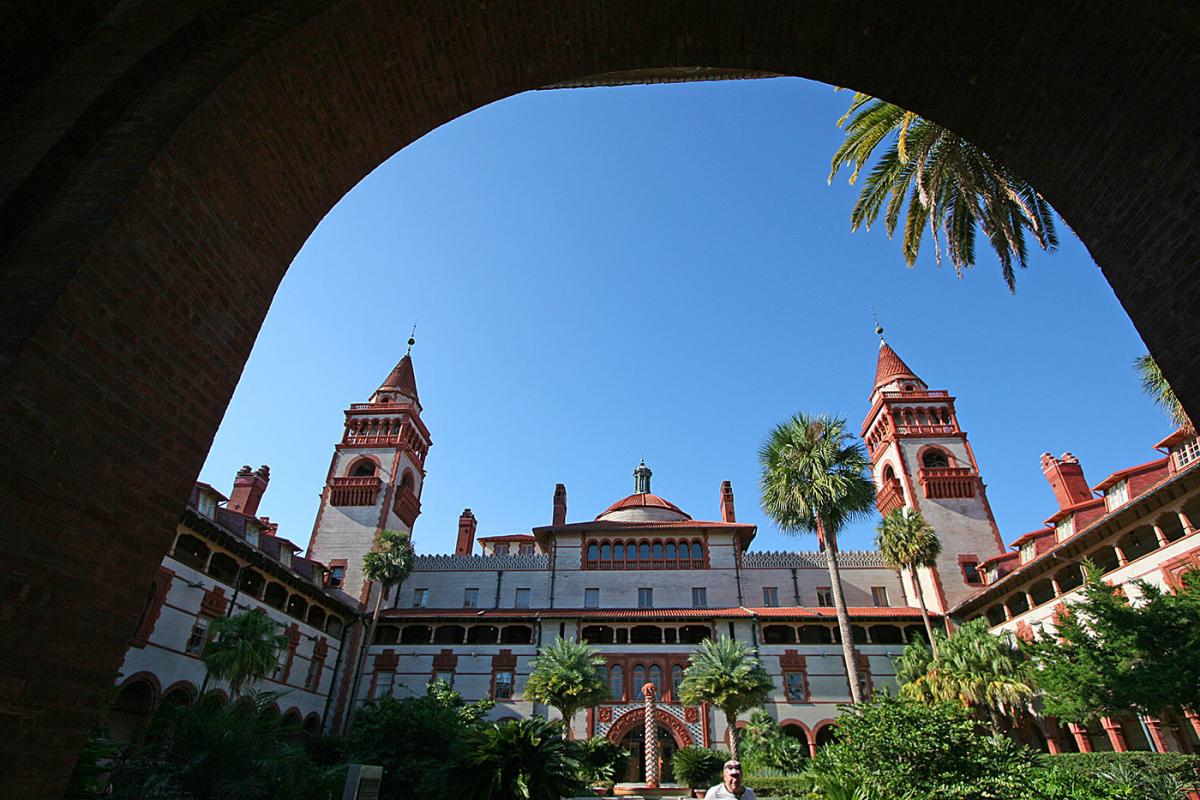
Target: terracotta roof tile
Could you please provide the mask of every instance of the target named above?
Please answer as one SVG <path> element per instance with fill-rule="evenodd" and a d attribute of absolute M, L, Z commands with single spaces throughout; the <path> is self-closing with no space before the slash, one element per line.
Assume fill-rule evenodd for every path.
<path fill-rule="evenodd" d="M 606 514 L 623 509 L 638 508 L 660 508 L 672 511 L 690 519 L 690 515 L 683 511 L 674 504 L 656 495 L 646 492 L 632 494 L 612 504 L 596 518 L 598 520 Z"/>
<path fill-rule="evenodd" d="M 899 376 L 906 376 L 917 378 L 915 374 L 886 342 L 881 340 L 878 356 L 875 384 L 876 388 Z"/>
<path fill-rule="evenodd" d="M 403 395 L 419 402 L 414 371 L 410 354 L 406 354 L 397 364 L 381 385 L 377 391 L 392 390 L 397 391 Z"/>

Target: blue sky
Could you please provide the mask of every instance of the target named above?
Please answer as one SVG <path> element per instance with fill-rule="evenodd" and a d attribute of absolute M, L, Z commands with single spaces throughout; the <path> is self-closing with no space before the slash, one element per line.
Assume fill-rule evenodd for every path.
<path fill-rule="evenodd" d="M 445 125 L 394 155 L 348 193 L 318 226 L 289 269 L 199 478 L 227 492 L 238 465 L 268 463 L 273 477 L 260 512 L 281 523 L 281 534 L 305 545 L 346 405 L 365 400 L 403 353 L 411 324 L 419 323 L 414 359 L 426 423 L 434 439 L 415 538 L 421 552 L 451 552 L 461 509 L 472 507 L 482 535 L 523 531 L 550 522 L 553 484 L 567 484 L 570 520 L 589 519 L 632 490 L 632 471 L 641 456 L 654 471 L 653 489 L 698 518 L 717 518 L 719 483 L 733 481 L 739 519 L 760 525 L 754 549 L 815 548 L 815 540 L 781 536 L 758 508 L 756 449 L 767 429 L 797 410 L 845 415 L 856 431 L 866 412 L 877 350 L 870 308 L 876 307 L 890 344 L 930 386 L 954 392 L 1006 542 L 1039 525 L 1055 506 L 1038 464 L 1042 451 L 1074 451 L 1093 484 L 1114 470 L 1156 457 L 1150 446 L 1171 428 L 1140 391 L 1129 364 L 1145 347 L 1081 243 L 1063 226 L 1058 254 L 1036 253 L 1012 297 L 989 250 L 964 280 L 935 265 L 929 241 L 917 267 L 909 270 L 882 230 L 850 232 L 848 218 L 856 190 L 841 177 L 827 186 L 829 159 L 841 139 L 835 123 L 851 98 L 823 84 L 787 79 L 535 92 L 508 98 Z M 869 520 L 843 534 L 843 548 L 869 547 L 875 522 Z"/>

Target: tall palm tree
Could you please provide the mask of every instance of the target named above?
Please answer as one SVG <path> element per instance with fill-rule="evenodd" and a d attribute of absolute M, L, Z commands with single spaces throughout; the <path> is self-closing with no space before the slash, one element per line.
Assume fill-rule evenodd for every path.
<path fill-rule="evenodd" d="M 934 530 L 916 509 L 903 508 L 893 510 L 877 527 L 877 545 L 884 562 L 890 568 L 908 570 L 911 574 L 916 596 L 933 655 L 937 657 L 937 644 L 933 636 L 933 631 L 923 594 L 918 567 L 933 567 L 941 550 L 940 542 Z"/>
<path fill-rule="evenodd" d="M 762 705 L 775 684 L 753 652 L 743 643 L 724 637 L 715 640 L 705 639 L 691 656 L 680 686 L 680 700 L 687 705 L 709 704 L 722 709 L 730 735 L 730 745 L 733 758 L 737 759 L 740 734 L 736 726 L 737 716 L 740 712 Z"/>
<path fill-rule="evenodd" d="M 406 532 L 386 529 L 380 533 L 372 550 L 362 557 L 363 576 L 378 585 L 373 589 L 376 594 L 372 618 L 361 648 L 350 697 L 350 712 L 346 714 L 345 726 L 348 731 L 368 650 L 373 640 L 384 597 L 392 586 L 398 586 L 411 574 L 415 557 L 410 538 Z"/>
<path fill-rule="evenodd" d="M 1027 263 L 1026 231 L 1043 250 L 1054 251 L 1058 243 L 1053 210 L 1033 186 L 981 149 L 951 131 L 902 108 L 858 92 L 845 115 L 837 123 L 845 128 L 846 138 L 831 160 L 830 182 L 843 166 L 854 165 L 850 180 L 852 185 L 879 145 L 887 141 L 887 147 L 868 175 L 851 214 L 852 231 L 864 225 L 869 229 L 884 208 L 884 225 L 891 238 L 903 212 L 905 219 L 901 250 L 909 267 L 914 265 L 927 227 L 933 239 L 937 263 L 941 263 L 942 245 L 938 235 L 944 236 L 946 253 L 958 274 L 975 263 L 976 226 L 981 229 L 1001 262 L 1004 281 L 1015 292 L 1014 264 L 1024 268 Z"/>
<path fill-rule="evenodd" d="M 1035 693 L 1032 668 L 1028 660 L 1006 638 L 990 635 L 986 619 L 977 619 L 965 624 L 950 636 L 942 639 L 938 657 L 930 658 L 925 672 L 913 678 L 914 668 L 925 657 L 918 653 L 908 660 L 912 663 L 898 665 L 897 675 L 903 695 L 927 703 L 955 701 L 988 717 L 994 732 L 1000 733 L 1007 721 L 1016 721 L 1028 711 Z M 905 662 L 908 650 L 900 661 Z"/>
<path fill-rule="evenodd" d="M 260 680 L 276 670 L 280 653 L 287 643 L 286 637 L 280 633 L 278 624 L 262 611 L 255 609 L 231 616 L 217 618 L 211 623 L 212 640 L 206 648 L 203 659 L 210 677 L 228 680 L 231 695 L 238 696 L 243 686 Z"/>
<path fill-rule="evenodd" d="M 862 701 L 859 677 L 838 562 L 837 535 L 848 523 L 869 513 L 874 499 L 874 486 L 865 475 L 869 462 L 864 448 L 846 429 L 846 420 L 825 415 L 810 416 L 800 413 L 772 429 L 760 448 L 762 508 L 783 532 L 814 532 L 826 559 L 852 699 L 856 704 Z"/>
<path fill-rule="evenodd" d="M 1191 433 L 1195 433 L 1195 427 L 1152 355 L 1148 353 L 1135 359 L 1134 366 L 1139 377 L 1144 391 L 1166 412 L 1174 424 Z"/>
<path fill-rule="evenodd" d="M 606 670 L 606 660 L 596 649 L 585 643 L 559 637 L 531 660 L 531 671 L 525 687 L 525 694 L 529 699 L 555 707 L 562 715 L 566 737 L 573 738 L 573 718 L 576 712 L 607 700 L 611 696 Z"/>

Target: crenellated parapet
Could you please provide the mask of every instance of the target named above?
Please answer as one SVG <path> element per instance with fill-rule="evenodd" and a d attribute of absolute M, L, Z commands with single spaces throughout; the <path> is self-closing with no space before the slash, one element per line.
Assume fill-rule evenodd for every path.
<path fill-rule="evenodd" d="M 417 555 L 414 562 L 414 572 L 520 570 L 533 571 L 550 569 L 548 555 L 543 554 L 475 555 L 447 554 L 445 555 Z"/>
<path fill-rule="evenodd" d="M 796 568 L 816 568 L 825 569 L 827 565 L 824 553 L 815 551 L 750 551 L 742 555 L 742 566 L 749 569 Z M 842 567 L 880 568 L 886 567 L 878 551 L 838 551 L 838 564 Z"/>

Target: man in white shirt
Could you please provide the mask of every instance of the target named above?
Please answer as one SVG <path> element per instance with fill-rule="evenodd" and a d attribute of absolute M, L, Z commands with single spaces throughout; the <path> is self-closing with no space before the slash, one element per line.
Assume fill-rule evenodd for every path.
<path fill-rule="evenodd" d="M 742 783 L 742 772 L 740 764 L 736 759 L 729 759 L 723 766 L 723 782 L 710 788 L 705 795 L 705 800 L 757 800 L 755 793 Z"/>

